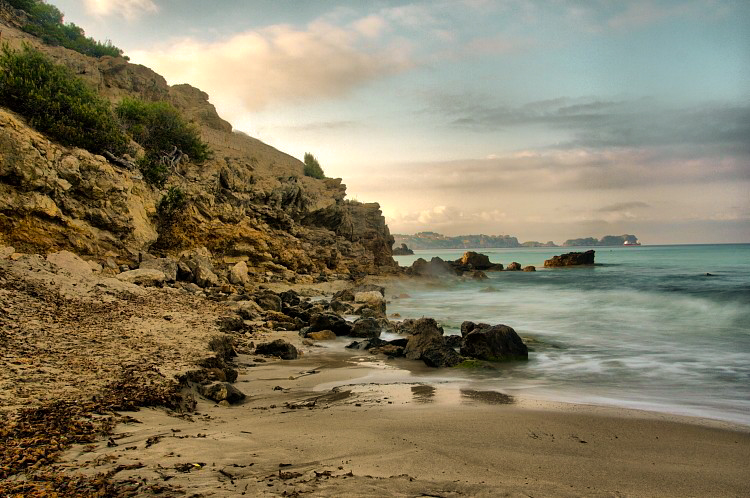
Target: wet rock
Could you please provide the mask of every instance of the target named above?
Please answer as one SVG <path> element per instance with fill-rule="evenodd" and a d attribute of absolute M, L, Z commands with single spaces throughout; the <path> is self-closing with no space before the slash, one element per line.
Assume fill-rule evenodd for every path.
<path fill-rule="evenodd" d="M 225 360 L 228 360 L 237 356 L 231 337 L 226 335 L 219 335 L 210 339 L 208 345 L 210 350 L 215 352 L 218 358 Z"/>
<path fill-rule="evenodd" d="M 443 337 L 445 346 L 455 349 L 461 348 L 462 340 L 463 339 L 461 335 L 446 335 Z"/>
<path fill-rule="evenodd" d="M 556 256 L 544 262 L 544 267 L 557 267 L 581 265 L 590 265 L 594 264 L 595 254 L 595 250 L 589 250 L 584 252 L 572 252 Z"/>
<path fill-rule="evenodd" d="M 166 279 L 164 273 L 158 270 L 150 269 L 137 269 L 123 272 L 118 274 L 116 278 L 121 281 L 143 286 L 155 286 L 159 287 L 163 285 Z"/>
<path fill-rule="evenodd" d="M 246 395 L 230 384 L 225 382 L 217 382 L 207 385 L 199 385 L 198 390 L 199 394 L 218 403 L 219 402 L 226 401 L 231 404 L 235 404 L 240 402 L 246 398 Z"/>
<path fill-rule="evenodd" d="M 385 346 L 389 344 L 388 342 L 378 338 L 370 338 L 365 340 L 359 341 L 354 341 L 345 347 L 349 349 L 368 350 L 372 349 L 372 348 Z"/>
<path fill-rule="evenodd" d="M 484 280 L 488 279 L 487 275 L 482 271 L 477 270 L 470 273 L 470 277 L 474 280 Z"/>
<path fill-rule="evenodd" d="M 510 359 L 528 359 L 528 348 L 512 327 L 504 325 L 487 326 L 481 325 L 475 327 L 464 336 L 461 348 L 462 355 L 478 359 L 490 361 L 496 361 Z"/>
<path fill-rule="evenodd" d="M 385 296 L 385 287 L 379 285 L 373 284 L 363 284 L 356 286 L 353 290 L 356 298 L 356 293 L 363 292 L 374 292 L 372 291 L 378 292 L 381 296 Z"/>
<path fill-rule="evenodd" d="M 141 262 L 138 269 L 152 269 L 160 271 L 165 274 L 165 282 L 173 282 L 177 281 L 178 267 L 177 261 L 171 258 L 157 258 L 153 259 L 148 259 Z"/>
<path fill-rule="evenodd" d="M 284 360 L 292 360 L 298 358 L 298 351 L 293 345 L 281 339 L 278 339 L 272 342 L 259 344 L 256 348 L 255 353 L 264 355 L 277 356 Z"/>
<path fill-rule="evenodd" d="M 463 254 L 463 256 L 456 262 L 463 266 L 468 266 L 475 270 L 485 270 L 490 268 L 494 266 L 490 261 L 488 256 L 483 254 L 472 251 L 468 251 Z"/>
<path fill-rule="evenodd" d="M 381 332 L 381 328 L 378 322 L 375 318 L 360 318 L 355 321 L 353 326 L 349 335 L 353 337 L 366 338 L 376 338 L 380 336 Z"/>
<path fill-rule="evenodd" d="M 399 255 L 413 255 L 414 251 L 408 247 L 405 243 L 402 243 L 401 246 L 392 250 L 392 253 L 394 256 Z"/>
<path fill-rule="evenodd" d="M 280 293 L 279 296 L 281 300 L 283 305 L 289 306 L 291 307 L 295 307 L 300 305 L 301 301 L 299 294 L 295 291 L 291 289 Z"/>
<path fill-rule="evenodd" d="M 521 266 L 520 263 L 516 262 L 513 262 L 509 264 L 508 265 L 506 268 L 507 271 L 519 271 L 521 270 Z"/>
<path fill-rule="evenodd" d="M 451 265 L 438 257 L 434 257 L 428 262 L 422 258 L 417 259 L 406 271 L 407 274 L 411 275 L 433 277 L 455 276 L 455 271 Z"/>
<path fill-rule="evenodd" d="M 311 332 L 307 332 L 304 337 L 315 340 L 335 340 L 337 337 L 333 331 L 329 330 L 323 330 L 321 331 Z"/>
<path fill-rule="evenodd" d="M 443 330 L 433 318 L 422 318 L 417 320 L 406 320 L 399 326 L 399 332 L 409 334 L 408 342 L 404 352 L 407 359 L 421 359 L 424 352 L 433 349 L 440 349 L 444 347 L 443 338 Z"/>
<path fill-rule="evenodd" d="M 366 306 L 380 314 L 385 314 L 386 308 L 386 302 L 383 296 L 383 294 L 376 290 L 371 290 L 369 291 L 355 292 L 355 303 L 368 305 Z"/>
<path fill-rule="evenodd" d="M 345 336 L 350 335 L 351 329 L 351 325 L 343 318 L 333 313 L 316 313 L 310 316 L 310 329 L 312 332 L 324 330 L 331 330 L 338 336 Z"/>
<path fill-rule="evenodd" d="M 524 273 L 525 272 L 532 272 L 536 271 L 536 270 L 535 266 L 531 265 L 529 265 L 523 268 Z"/>
<path fill-rule="evenodd" d="M 335 300 L 332 300 L 330 304 L 331 310 L 337 313 L 350 314 L 354 311 L 352 305 L 347 302 Z"/>
<path fill-rule="evenodd" d="M 469 321 L 463 321 L 460 327 L 461 336 L 464 337 L 473 330 L 478 327 L 487 328 L 491 326 L 485 323 L 476 323 Z"/>
<path fill-rule="evenodd" d="M 391 358 L 404 356 L 404 346 L 399 346 L 391 344 L 387 344 L 382 346 L 369 348 L 369 352 L 372 354 L 383 354 Z"/>
<path fill-rule="evenodd" d="M 432 348 L 428 349 L 422 353 L 421 358 L 427 366 L 437 368 L 458 366 L 464 359 L 451 347 L 444 346 L 439 348 Z"/>

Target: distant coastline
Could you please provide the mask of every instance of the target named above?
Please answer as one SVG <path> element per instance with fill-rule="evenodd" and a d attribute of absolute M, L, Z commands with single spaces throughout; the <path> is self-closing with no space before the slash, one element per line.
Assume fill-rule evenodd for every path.
<path fill-rule="evenodd" d="M 519 242 L 516 237 L 508 235 L 486 235 L 482 234 L 472 235 L 447 236 L 436 232 L 426 231 L 411 235 L 401 234 L 393 234 L 395 247 L 405 244 L 410 249 L 467 249 L 500 248 L 545 247 L 590 247 L 638 245 L 638 237 L 632 234 L 614 235 L 605 235 L 600 240 L 595 237 L 568 239 L 559 246 L 552 241 L 543 242 L 533 241 Z"/>

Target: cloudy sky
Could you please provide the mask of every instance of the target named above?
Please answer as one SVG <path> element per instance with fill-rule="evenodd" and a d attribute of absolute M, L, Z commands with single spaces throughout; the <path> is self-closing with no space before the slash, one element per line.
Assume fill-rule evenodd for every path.
<path fill-rule="evenodd" d="M 110 39 L 132 58 L 164 75 L 171 84 L 187 82 L 208 92 L 220 113 L 237 128 L 299 158 L 308 150 L 318 157 L 328 176 L 342 177 L 352 198 L 380 203 L 393 233 L 431 230 L 452 235 L 475 233 L 516 235 L 519 239 L 561 242 L 567 238 L 633 233 L 646 243 L 750 242 L 750 2 L 743 0 L 443 0 L 424 1 L 266 0 L 52 0 L 67 16 L 97 39 Z"/>

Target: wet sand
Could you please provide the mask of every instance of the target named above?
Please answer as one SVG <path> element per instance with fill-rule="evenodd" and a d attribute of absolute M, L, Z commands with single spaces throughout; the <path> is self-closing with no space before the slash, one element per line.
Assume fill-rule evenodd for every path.
<path fill-rule="evenodd" d="M 358 358 L 339 352 L 317 353 L 309 347 L 304 360 L 255 363 L 251 357 L 240 357 L 243 368 L 237 386 L 250 397 L 243 405 L 226 408 L 201 400 L 191 421 L 168 416 L 161 410 L 145 409 L 131 415 L 141 423 L 120 425 L 114 437 L 117 446 L 75 447 L 65 455 L 70 468 L 95 473 L 123 465 L 143 464 L 142 468 L 119 472 L 117 478 L 134 477 L 165 483 L 208 496 L 307 494 L 314 496 L 630 496 L 747 496 L 750 492 L 750 429 L 722 422 L 619 409 L 526 400 L 500 393 L 458 388 L 450 383 L 408 382 L 409 373 L 364 355 Z M 407 381 L 393 382 L 397 375 L 407 376 Z"/>

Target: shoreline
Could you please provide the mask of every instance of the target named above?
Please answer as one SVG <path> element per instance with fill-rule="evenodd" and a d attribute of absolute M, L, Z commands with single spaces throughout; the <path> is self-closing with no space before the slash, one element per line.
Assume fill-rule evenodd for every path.
<path fill-rule="evenodd" d="M 145 409 L 129 415 L 141 422 L 117 426 L 114 436 L 117 447 L 102 441 L 96 448 L 77 446 L 67 452 L 63 464 L 79 472 L 106 472 L 123 466 L 144 465 L 138 469 L 120 471 L 118 478 L 154 480 L 213 496 L 301 494 L 366 496 L 429 493 L 444 496 L 494 496 L 499 493 L 557 496 L 701 496 L 745 495 L 750 489 L 745 477 L 750 467 L 750 427 L 738 427 L 716 421 L 597 406 L 546 402 L 519 398 L 510 403 L 477 397 L 465 403 L 419 401 L 415 384 L 351 385 L 330 391 L 319 386 L 362 376 L 361 362 L 347 360 L 338 355 L 323 357 L 310 353 L 298 361 L 273 360 L 246 369 L 235 384 L 249 396 L 243 404 L 228 409 L 200 399 L 192 422 L 167 416 L 162 409 Z M 186 473 L 175 469 L 186 464 L 203 464 Z M 247 365 L 250 357 L 238 358 L 239 366 Z"/>

